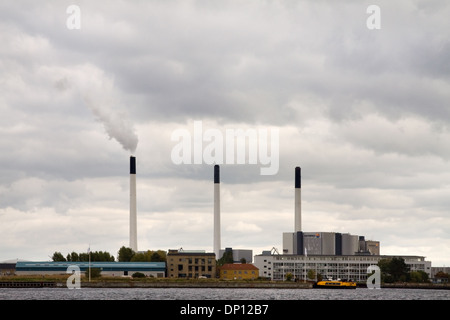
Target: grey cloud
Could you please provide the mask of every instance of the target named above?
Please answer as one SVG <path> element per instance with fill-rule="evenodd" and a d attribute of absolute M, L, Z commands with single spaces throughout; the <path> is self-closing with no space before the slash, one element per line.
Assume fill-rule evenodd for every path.
<path fill-rule="evenodd" d="M 207 249 L 210 217 L 212 169 L 210 165 L 176 165 L 171 162 L 171 132 L 181 126 L 189 128 L 193 120 L 210 121 L 219 131 L 229 127 L 246 129 L 258 126 L 275 126 L 280 129 L 280 171 L 274 176 L 259 176 L 260 165 L 222 165 L 224 219 L 239 217 L 237 231 L 225 227 L 224 238 L 239 241 L 239 245 L 275 245 L 281 240 L 281 231 L 290 231 L 293 168 L 298 165 L 303 168 L 305 225 L 312 228 L 325 226 L 343 231 L 352 223 L 350 232 L 370 231 L 388 247 L 396 246 L 389 234 L 407 217 L 412 231 L 421 225 L 420 209 L 408 216 L 417 206 L 434 219 L 441 219 L 436 231 L 443 240 L 448 233 L 446 207 L 449 123 L 448 14 L 450 7 L 446 1 L 381 1 L 382 30 L 370 31 L 365 26 L 367 4 L 355 0 L 338 5 L 325 1 L 226 1 L 186 1 L 80 2 L 82 18 L 81 30 L 68 30 L 65 25 L 67 4 L 61 2 L 7 1 L 0 4 L 0 38 L 4 44 L 0 50 L 0 122 L 1 228 L 19 224 L 17 220 L 43 212 L 42 220 L 32 223 L 49 223 L 47 234 L 61 227 L 72 235 L 82 233 L 101 242 L 118 244 L 126 238 L 128 183 L 128 153 L 120 144 L 129 140 L 109 139 L 118 126 L 106 127 L 95 118 L 119 120 L 138 135 L 138 195 L 143 241 L 150 246 L 161 245 L 168 232 L 174 238 L 182 225 L 173 218 L 186 219 L 194 225 L 177 240 Z M 113 216 L 115 221 L 107 224 L 118 233 L 108 235 L 75 225 L 73 209 L 91 221 Z M 28 237 L 35 224 L 27 223 L 15 234 L 7 233 L 16 240 Z M 39 244 L 53 249 L 55 243 L 74 244 L 72 240 L 43 238 Z M 374 218 L 372 226 L 363 219 L 365 211 Z M 419 239 L 404 233 L 412 242 L 428 239 L 426 235 Z M 101 109 L 90 110 L 86 98 Z"/>

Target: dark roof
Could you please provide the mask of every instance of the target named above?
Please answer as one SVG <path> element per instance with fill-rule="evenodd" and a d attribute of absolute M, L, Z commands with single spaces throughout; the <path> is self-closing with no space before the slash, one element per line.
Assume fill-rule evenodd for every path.
<path fill-rule="evenodd" d="M 37 261 L 32 261 L 22 262 L 18 261 L 16 267 L 16 271 L 65 271 L 70 266 L 75 265 L 79 267 L 81 271 L 87 270 L 89 267 L 94 268 L 100 268 L 104 271 L 116 271 L 120 270 L 137 271 L 164 271 L 166 266 L 166 262 L 89 262 L 59 262 Z"/>
<path fill-rule="evenodd" d="M 194 256 L 215 256 L 215 253 L 199 252 L 188 252 L 190 251 L 184 252 L 185 251 L 179 252 L 170 252 L 170 250 L 167 254 L 167 256 L 175 255 Z"/>

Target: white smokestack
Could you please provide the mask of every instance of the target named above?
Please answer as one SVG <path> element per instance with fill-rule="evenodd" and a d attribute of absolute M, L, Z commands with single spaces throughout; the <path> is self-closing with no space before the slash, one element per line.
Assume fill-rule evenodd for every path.
<path fill-rule="evenodd" d="M 301 168 L 296 166 L 295 171 L 295 228 L 294 232 L 298 232 L 302 230 L 301 223 Z"/>
<path fill-rule="evenodd" d="M 134 251 L 137 252 L 137 213 L 136 202 L 137 204 L 136 195 L 136 159 L 134 156 L 130 156 L 130 243 L 129 247 Z"/>
<path fill-rule="evenodd" d="M 221 246 L 220 239 L 221 238 L 220 233 L 220 174 L 219 165 L 215 165 L 214 168 L 214 242 L 213 246 L 215 255 L 216 255 L 216 259 L 220 259 L 220 250 Z"/>

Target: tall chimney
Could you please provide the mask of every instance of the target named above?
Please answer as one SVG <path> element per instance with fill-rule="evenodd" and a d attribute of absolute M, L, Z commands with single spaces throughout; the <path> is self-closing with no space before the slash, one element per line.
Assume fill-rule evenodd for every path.
<path fill-rule="evenodd" d="M 214 242 L 213 244 L 215 256 L 216 254 L 216 259 L 220 259 L 220 250 L 221 246 L 220 239 L 221 238 L 220 233 L 220 170 L 219 165 L 215 165 L 214 168 Z"/>
<path fill-rule="evenodd" d="M 298 232 L 302 230 L 301 225 L 301 168 L 296 166 L 295 171 L 295 228 L 294 232 Z"/>
<path fill-rule="evenodd" d="M 136 157 L 130 155 L 130 242 L 129 246 L 133 251 L 137 252 L 137 214 L 136 201 L 137 203 L 136 196 Z"/>

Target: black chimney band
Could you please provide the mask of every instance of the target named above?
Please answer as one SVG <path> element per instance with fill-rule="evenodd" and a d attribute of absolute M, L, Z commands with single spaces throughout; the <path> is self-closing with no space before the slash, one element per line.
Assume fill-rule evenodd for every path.
<path fill-rule="evenodd" d="M 219 165 L 215 165 L 214 168 L 214 183 L 220 183 L 220 178 Z"/>
<path fill-rule="evenodd" d="M 301 169 L 300 167 L 296 167 L 295 170 L 295 188 L 301 188 Z"/>
<path fill-rule="evenodd" d="M 130 174 L 136 174 L 136 157 L 132 156 L 130 158 Z"/>

